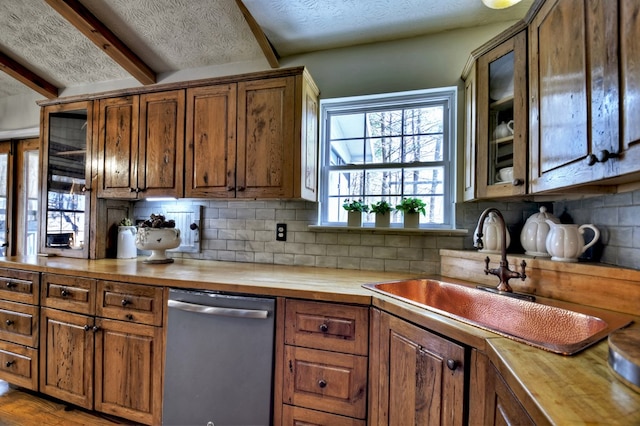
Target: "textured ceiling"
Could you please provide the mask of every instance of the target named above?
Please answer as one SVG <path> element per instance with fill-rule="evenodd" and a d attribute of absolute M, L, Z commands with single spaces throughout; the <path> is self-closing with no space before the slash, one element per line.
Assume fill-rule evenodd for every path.
<path fill-rule="evenodd" d="M 534 0 L 524 0 L 517 6 L 499 11 L 486 8 L 477 0 L 243 0 L 246 6 L 281 57 L 313 51 L 416 36 L 453 29 L 514 20 L 522 18 Z M 157 74 L 220 65 L 265 60 L 263 52 L 234 0 L 79 0 Z M 43 0 L 0 0 L 0 50 L 12 59 L 61 89 L 117 80 L 132 80 L 132 76 L 64 19 Z M 0 98 L 21 94 L 33 94 L 32 90 L 0 71 Z"/>

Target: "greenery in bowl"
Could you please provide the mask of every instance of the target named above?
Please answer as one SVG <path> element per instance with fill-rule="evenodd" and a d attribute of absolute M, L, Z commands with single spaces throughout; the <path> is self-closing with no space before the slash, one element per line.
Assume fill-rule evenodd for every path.
<path fill-rule="evenodd" d="M 403 198 L 400 204 L 396 205 L 396 209 L 405 213 L 406 214 L 414 214 L 421 213 L 426 216 L 426 209 L 425 211 L 426 204 L 422 200 L 418 198 L 411 197 L 409 198 Z"/>
<path fill-rule="evenodd" d="M 369 206 L 363 203 L 361 199 L 350 201 L 350 199 L 345 199 L 345 200 L 342 206 L 346 211 L 353 212 L 368 212 L 369 210 Z"/>
<path fill-rule="evenodd" d="M 392 206 L 385 200 L 383 200 L 378 202 L 371 204 L 370 209 L 373 213 L 379 214 L 383 214 L 388 213 L 394 210 L 393 206 Z"/>
<path fill-rule="evenodd" d="M 120 221 L 119 226 L 133 226 L 133 223 L 131 219 L 129 218 L 124 218 Z"/>

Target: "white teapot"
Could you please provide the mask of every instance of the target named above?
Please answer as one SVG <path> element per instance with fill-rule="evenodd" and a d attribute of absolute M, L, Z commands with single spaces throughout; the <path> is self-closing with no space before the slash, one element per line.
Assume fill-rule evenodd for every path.
<path fill-rule="evenodd" d="M 525 254 L 533 256 L 544 257 L 550 257 L 550 256 L 546 248 L 546 240 L 551 227 L 546 222 L 546 220 L 550 220 L 557 224 L 560 223 L 559 219 L 552 214 L 547 212 L 546 206 L 541 206 L 538 213 L 532 215 L 527 219 L 521 232 L 520 239 L 522 246 L 525 250 Z"/>
<path fill-rule="evenodd" d="M 551 260 L 558 261 L 577 262 L 579 256 L 596 243 L 599 238 L 600 234 L 599 230 L 592 224 L 576 225 L 578 224 L 558 224 L 547 218 L 546 222 L 549 226 L 550 230 L 546 240 L 546 249 L 551 256 Z M 594 233 L 592 240 L 586 244 L 583 236 L 584 230 L 590 228 Z"/>
<path fill-rule="evenodd" d="M 477 251 L 484 253 L 501 253 L 502 245 L 502 236 L 500 223 L 495 213 L 493 212 L 489 212 L 483 224 L 482 232 L 483 234 L 482 240 L 483 244 L 483 248 Z M 506 246 L 509 247 L 510 243 L 510 236 L 505 223 L 506 241 Z M 477 240 L 478 228 L 477 226 L 474 232 L 474 241 Z"/>

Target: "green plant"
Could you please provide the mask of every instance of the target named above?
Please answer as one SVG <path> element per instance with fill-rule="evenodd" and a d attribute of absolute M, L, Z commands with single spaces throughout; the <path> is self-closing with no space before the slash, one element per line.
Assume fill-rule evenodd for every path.
<path fill-rule="evenodd" d="M 342 206 L 345 210 L 352 212 L 368 212 L 369 210 L 369 206 L 363 203 L 361 199 L 350 201 L 350 199 L 345 199 L 345 200 Z"/>
<path fill-rule="evenodd" d="M 119 225 L 122 226 L 133 226 L 132 220 L 128 218 L 124 218 L 120 221 Z"/>
<path fill-rule="evenodd" d="M 373 213 L 380 214 L 384 214 L 392 211 L 395 209 L 385 200 L 383 200 L 378 202 L 371 204 L 370 208 Z"/>
<path fill-rule="evenodd" d="M 418 198 L 411 197 L 409 198 L 403 198 L 400 204 L 396 205 L 396 209 L 405 213 L 406 214 L 414 214 L 421 213 L 426 216 L 426 209 L 425 211 L 426 204 L 422 200 Z"/>

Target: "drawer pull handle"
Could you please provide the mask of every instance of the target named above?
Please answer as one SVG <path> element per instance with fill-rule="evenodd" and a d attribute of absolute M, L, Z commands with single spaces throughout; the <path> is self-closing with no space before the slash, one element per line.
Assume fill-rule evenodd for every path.
<path fill-rule="evenodd" d="M 129 300 L 125 299 L 124 298 L 121 302 L 121 304 L 123 307 L 129 305 L 131 302 Z"/>
<path fill-rule="evenodd" d="M 83 327 L 84 331 L 89 331 L 91 328 L 91 326 L 87 324 L 88 325 L 86 325 Z"/>
<path fill-rule="evenodd" d="M 131 320 L 130 321 L 134 319 L 133 315 L 132 314 L 128 314 L 125 316 L 127 320 Z"/>
<path fill-rule="evenodd" d="M 62 297 L 66 297 L 70 295 L 69 294 L 68 290 L 64 289 L 62 289 L 60 294 L 61 294 Z"/>
<path fill-rule="evenodd" d="M 326 333 L 327 332 L 329 327 L 328 326 L 326 323 L 322 323 L 319 327 L 320 331 L 324 333 Z"/>
<path fill-rule="evenodd" d="M 452 359 L 448 359 L 446 362 L 448 368 L 453 371 L 458 367 L 458 363 L 456 360 Z"/>
<path fill-rule="evenodd" d="M 16 283 L 12 282 L 8 281 L 10 282 L 6 282 L 6 287 L 9 289 L 16 287 L 17 285 Z"/>
<path fill-rule="evenodd" d="M 323 379 L 320 379 L 318 382 L 318 386 L 321 388 L 325 388 L 327 386 L 327 382 Z"/>
<path fill-rule="evenodd" d="M 96 326 L 94 326 L 93 325 L 92 330 L 94 333 L 100 330 L 100 327 Z"/>
<path fill-rule="evenodd" d="M 12 320 L 7 319 L 5 322 L 7 326 L 10 326 L 14 324 L 14 321 Z"/>
<path fill-rule="evenodd" d="M 7 361 L 5 364 L 6 367 L 10 367 L 15 364 L 15 360 L 10 360 L 12 361 Z"/>

